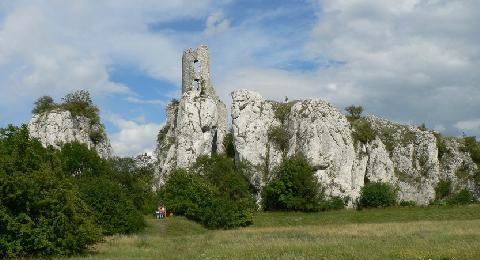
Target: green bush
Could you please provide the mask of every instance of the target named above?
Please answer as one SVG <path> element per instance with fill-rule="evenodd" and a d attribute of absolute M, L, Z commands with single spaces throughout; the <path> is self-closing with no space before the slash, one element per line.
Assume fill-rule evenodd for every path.
<path fill-rule="evenodd" d="M 319 209 L 320 211 L 337 210 L 345 208 L 345 207 L 347 200 L 339 196 L 335 196 L 328 199 L 324 199 L 320 201 L 319 205 Z"/>
<path fill-rule="evenodd" d="M 475 199 L 472 192 L 466 189 L 463 189 L 458 192 L 454 194 L 446 200 L 447 204 L 452 205 L 463 205 L 470 204 L 475 202 Z"/>
<path fill-rule="evenodd" d="M 288 210 L 311 211 L 318 211 L 320 208 L 320 203 L 322 199 L 322 195 L 321 190 L 312 168 L 304 157 L 300 155 L 296 155 L 283 161 L 279 167 L 273 172 L 274 177 L 272 181 L 265 186 L 262 193 L 264 206 L 265 210 Z"/>
<path fill-rule="evenodd" d="M 36 102 L 34 104 L 34 108 L 32 109 L 32 113 L 35 114 L 40 114 L 44 112 L 50 111 L 56 108 L 57 106 L 54 101 L 52 97 L 48 96 L 43 96 L 39 98 L 38 98 Z"/>
<path fill-rule="evenodd" d="M 361 118 L 361 116 L 363 112 L 363 107 L 361 106 L 352 106 L 354 105 L 345 108 L 345 109 L 347 112 L 348 113 L 347 118 L 351 122 Z"/>
<path fill-rule="evenodd" d="M 417 206 L 417 203 L 414 201 L 406 201 L 402 200 L 399 204 L 400 206 L 405 207 L 413 207 Z"/>
<path fill-rule="evenodd" d="M 477 142 L 475 137 L 473 136 L 465 137 L 464 138 L 464 146 L 463 151 L 469 153 L 472 159 L 475 163 L 480 165 L 480 144 Z"/>
<path fill-rule="evenodd" d="M 451 185 L 451 181 L 449 180 L 440 180 L 437 184 L 435 188 L 435 199 L 437 200 L 441 200 L 451 195 L 452 188 Z"/>
<path fill-rule="evenodd" d="M 359 200 L 359 208 L 383 208 L 395 205 L 396 197 L 396 193 L 393 187 L 387 183 L 375 182 L 365 184 L 361 189 L 361 192 Z"/>
<path fill-rule="evenodd" d="M 438 152 L 438 157 L 439 159 L 443 158 L 444 155 L 448 152 L 448 148 L 445 141 L 444 137 L 439 133 L 434 133 L 434 135 L 436 139 L 436 144 Z"/>
<path fill-rule="evenodd" d="M 225 136 L 223 142 L 224 147 L 226 156 L 230 158 L 235 158 L 235 148 L 234 143 L 232 130 L 230 130 Z"/>
<path fill-rule="evenodd" d="M 88 177 L 86 178 L 79 178 L 78 181 L 82 199 L 94 210 L 94 214 L 97 222 L 103 229 L 105 234 L 109 235 L 119 233 L 127 234 L 139 231 L 143 229 L 145 225 L 143 216 L 140 211 L 136 208 L 128 194 L 126 189 L 122 188 L 119 183 L 105 177 Z"/>
<path fill-rule="evenodd" d="M 249 191 L 249 186 L 245 178 L 235 168 L 233 161 L 225 156 L 219 155 L 215 155 L 212 157 L 200 156 L 195 165 L 188 171 L 182 169 L 178 169 L 171 172 L 162 190 L 163 197 L 168 210 L 173 212 L 177 215 L 183 215 L 188 218 L 199 222 L 208 228 L 231 228 L 248 225 L 252 223 L 253 215 L 255 208 L 255 202 L 252 195 Z"/>
<path fill-rule="evenodd" d="M 352 132 L 352 136 L 354 140 L 355 143 L 361 142 L 362 143 L 367 143 L 374 140 L 376 136 L 375 132 L 372 128 L 370 123 L 365 119 L 361 118 L 352 122 L 353 131 Z"/>
<path fill-rule="evenodd" d="M 139 155 L 134 158 L 112 158 L 109 162 L 112 173 L 110 173 L 112 179 L 119 183 L 127 192 L 128 196 L 132 201 L 136 208 L 144 214 L 151 214 L 158 206 L 159 201 L 158 194 L 151 189 L 155 184 L 155 167 L 150 156 L 143 154 L 144 155 Z"/>
<path fill-rule="evenodd" d="M 71 179 L 63 175 L 60 158 L 54 150 L 43 148 L 38 140 L 30 138 L 26 126 L 19 128 L 10 126 L 0 131 L 0 258 L 36 256 L 69 255 L 81 252 L 90 245 L 100 240 L 100 230 L 95 224 L 90 208 L 81 198 L 78 190 Z"/>
<path fill-rule="evenodd" d="M 276 147 L 278 149 L 283 152 L 285 152 L 288 147 L 289 139 L 290 139 L 288 131 L 282 126 L 274 126 L 276 127 L 271 127 L 268 131 L 268 137 L 269 141 L 273 142 L 273 143 Z"/>

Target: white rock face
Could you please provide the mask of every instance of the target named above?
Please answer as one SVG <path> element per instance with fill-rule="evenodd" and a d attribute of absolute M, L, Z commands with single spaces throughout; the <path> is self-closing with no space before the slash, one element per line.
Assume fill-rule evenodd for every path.
<path fill-rule="evenodd" d="M 63 144 L 76 141 L 85 144 L 90 148 L 96 150 L 100 157 L 107 158 L 111 156 L 112 150 L 109 140 L 102 126 L 98 124 L 90 125 L 90 119 L 82 116 L 76 117 L 71 115 L 70 111 L 60 110 L 54 110 L 52 111 L 34 115 L 28 125 L 29 132 L 31 137 L 38 138 L 44 147 L 51 145 L 55 148 L 60 149 Z M 93 142 L 90 136 L 94 132 L 100 132 L 103 136 L 101 141 L 97 143 Z"/>
<path fill-rule="evenodd" d="M 317 169 L 317 176 L 319 180 L 325 187 L 328 195 L 355 198 L 359 195 L 354 188 L 363 185 L 363 175 L 358 175 L 353 169 L 356 155 L 354 149 L 350 126 L 345 116 L 330 104 L 324 101 L 317 99 L 310 99 L 296 102 L 292 107 L 288 119 L 288 131 L 291 135 L 288 154 L 290 156 L 300 152 L 306 157 L 313 167 Z"/>
<path fill-rule="evenodd" d="M 178 104 L 172 102 L 167 108 L 167 123 L 160 133 L 156 152 L 158 160 L 160 181 L 163 183 L 165 175 L 175 167 L 186 168 L 192 165 L 200 155 L 210 155 L 224 152 L 223 140 L 226 134 L 227 122 L 227 114 L 225 105 L 216 97 L 204 96 L 195 91 L 188 91 L 183 94 L 182 98 Z"/>
<path fill-rule="evenodd" d="M 479 196 L 479 188 L 470 177 L 457 177 L 459 169 L 466 172 L 471 177 L 478 167 L 471 159 L 469 154 L 461 151 L 461 140 L 453 138 L 446 140 L 448 152 L 439 160 L 436 138 L 432 131 L 422 130 L 414 126 L 401 125 L 376 117 L 366 117 L 377 137 L 369 143 L 353 142 L 351 125 L 343 114 L 327 102 L 316 99 L 311 99 L 294 102 L 283 124 L 275 116 L 275 109 L 272 102 L 264 99 L 257 93 L 245 90 L 240 90 L 232 92 L 232 123 L 237 161 L 249 161 L 256 170 L 255 177 L 250 180 L 260 191 L 267 180 L 266 172 L 270 171 L 280 163 L 282 154 L 269 139 L 269 129 L 282 125 L 288 133 L 288 146 L 287 157 L 301 152 L 317 171 L 316 174 L 320 183 L 325 187 L 328 195 L 347 197 L 351 200 L 348 206 L 353 206 L 360 194 L 361 187 L 367 182 L 388 182 L 398 189 L 398 201 L 414 201 L 420 205 L 424 205 L 435 199 L 435 187 L 439 181 L 444 179 L 452 181 L 454 191 L 467 188 Z"/>
<path fill-rule="evenodd" d="M 213 88 L 210 83 L 208 52 L 207 46 L 201 46 L 195 49 L 187 49 L 184 53 L 182 61 L 183 80 L 182 91 L 182 97 L 180 101 L 170 103 L 167 108 L 167 120 L 166 124 L 159 134 L 157 147 L 156 151 L 158 163 L 158 169 L 157 174 L 159 178 L 159 186 L 163 185 L 165 178 L 169 171 L 177 167 L 186 168 L 192 165 L 200 155 L 210 155 L 224 152 L 224 147 L 223 142 L 227 129 L 227 112 L 225 104 L 216 96 Z"/>

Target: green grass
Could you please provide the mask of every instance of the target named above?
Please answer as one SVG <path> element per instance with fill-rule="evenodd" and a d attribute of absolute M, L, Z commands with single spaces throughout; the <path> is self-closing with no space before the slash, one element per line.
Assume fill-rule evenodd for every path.
<path fill-rule="evenodd" d="M 137 235 L 108 237 L 104 242 L 95 246 L 85 258 L 120 259 L 140 258 L 155 259 L 162 257 L 169 259 L 323 259 L 480 259 L 480 204 L 460 207 L 397 208 L 365 210 L 361 211 L 348 210 L 314 213 L 276 212 L 256 213 L 253 226 L 234 230 L 208 230 L 197 224 L 182 217 L 175 217 L 162 220 L 147 218 L 148 226 L 145 232 Z"/>

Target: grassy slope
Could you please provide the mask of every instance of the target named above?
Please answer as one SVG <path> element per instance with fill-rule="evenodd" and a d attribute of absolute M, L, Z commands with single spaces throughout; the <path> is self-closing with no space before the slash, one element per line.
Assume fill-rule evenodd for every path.
<path fill-rule="evenodd" d="M 145 232 L 138 235 L 109 237 L 105 243 L 97 245 L 93 252 L 88 258 L 158 258 L 162 255 L 169 259 L 213 258 L 227 259 L 236 258 L 253 259 L 278 258 L 289 259 L 293 258 L 360 259 L 389 259 L 393 258 L 422 259 L 433 258 L 480 259 L 480 204 L 462 207 L 394 208 L 390 209 L 357 211 L 349 210 L 315 213 L 258 213 L 255 218 L 255 223 L 252 227 L 223 231 L 211 231 L 181 217 L 170 218 L 163 220 L 148 219 L 149 226 Z"/>

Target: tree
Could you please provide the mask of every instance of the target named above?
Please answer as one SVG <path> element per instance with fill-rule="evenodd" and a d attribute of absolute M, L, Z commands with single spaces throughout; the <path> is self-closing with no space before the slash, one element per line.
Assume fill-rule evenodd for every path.
<path fill-rule="evenodd" d="M 283 161 L 279 167 L 274 172 L 274 179 L 266 185 L 263 191 L 263 196 L 264 208 L 267 210 L 291 210 L 312 211 L 316 211 L 320 209 L 320 204 L 323 196 L 321 188 L 314 174 L 314 170 L 309 164 L 305 157 L 301 155 L 297 155 Z"/>
<path fill-rule="evenodd" d="M 55 108 L 56 106 L 52 97 L 48 96 L 42 96 L 35 101 L 34 106 L 33 110 L 32 108 L 32 113 L 35 114 L 40 114 L 44 112 L 49 111 Z"/>
<path fill-rule="evenodd" d="M 352 106 L 354 105 L 347 107 L 344 109 L 348 112 L 348 116 L 347 117 L 352 120 L 360 119 L 363 112 L 363 107 L 361 106 Z"/>

